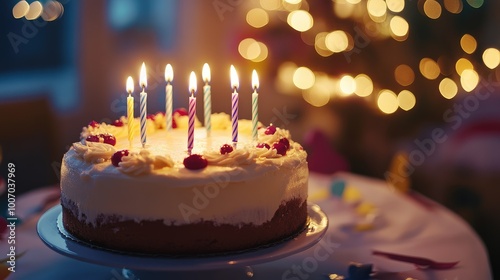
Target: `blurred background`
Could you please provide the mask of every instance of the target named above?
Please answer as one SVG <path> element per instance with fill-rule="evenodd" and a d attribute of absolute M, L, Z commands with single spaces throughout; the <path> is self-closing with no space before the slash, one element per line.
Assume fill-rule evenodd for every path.
<path fill-rule="evenodd" d="M 472 0 L 308 0 L 221 0 L 201 1 L 187 0 L 27 1 L 5 0 L 0 2 L 0 118 L 1 176 L 6 177 L 8 162 L 16 163 L 17 194 L 58 182 L 62 154 L 78 139 L 81 128 L 91 121 L 111 122 L 126 114 L 125 80 L 129 75 L 135 78 L 137 99 L 140 64 L 146 62 L 148 75 L 148 108 L 150 112 L 164 111 L 165 93 L 164 69 L 167 63 L 173 66 L 174 108 L 188 107 L 188 72 L 195 71 L 201 81 L 202 64 L 208 63 L 212 71 L 212 104 L 214 112 L 230 112 L 230 94 L 229 65 L 234 64 L 240 77 L 240 118 L 251 118 L 251 70 L 256 69 L 260 78 L 259 120 L 287 128 L 308 151 L 311 171 L 325 174 L 346 171 L 388 180 L 395 184 L 404 180 L 414 189 L 450 208 L 469 222 L 485 241 L 495 271 L 500 265 L 500 220 L 496 215 L 500 210 L 497 202 L 500 192 L 500 47 L 500 1 Z M 202 112 L 202 102 L 198 102 L 198 112 Z"/>

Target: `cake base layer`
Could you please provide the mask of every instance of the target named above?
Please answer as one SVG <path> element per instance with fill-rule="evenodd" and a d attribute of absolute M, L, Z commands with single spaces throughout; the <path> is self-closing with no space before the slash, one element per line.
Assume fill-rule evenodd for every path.
<path fill-rule="evenodd" d="M 101 215 L 95 225 L 79 219 L 79 210 L 73 202 L 63 200 L 62 204 L 63 224 L 66 230 L 77 238 L 95 245 L 109 249 L 134 253 L 156 254 L 182 256 L 225 253 L 250 249 L 281 240 L 291 236 L 304 229 L 307 219 L 307 205 L 305 200 L 295 198 L 281 204 L 271 220 L 261 225 L 247 224 L 234 225 L 228 224 L 217 224 L 212 221 L 204 221 L 196 223 L 181 225 L 166 225 L 162 220 L 148 221 L 125 220 L 121 217 Z"/>

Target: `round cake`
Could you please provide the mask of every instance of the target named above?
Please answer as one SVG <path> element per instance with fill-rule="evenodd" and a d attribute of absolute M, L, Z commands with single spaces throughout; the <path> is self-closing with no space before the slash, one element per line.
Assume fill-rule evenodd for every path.
<path fill-rule="evenodd" d="M 165 116 L 161 113 L 149 116 L 147 123 L 147 142 L 144 148 L 140 143 L 138 118 L 131 123 L 132 138 L 128 136 L 129 127 L 125 116 L 111 124 L 92 122 L 82 130 L 79 142 L 75 142 L 63 158 L 61 172 L 61 199 L 63 227 L 73 236 L 91 244 L 110 249 L 135 253 L 181 255 L 194 255 L 230 252 L 251 249 L 285 239 L 303 230 L 307 221 L 307 203 L 308 177 L 307 154 L 300 145 L 292 140 L 288 131 L 271 125 L 259 127 L 257 142 L 251 138 L 251 121 L 239 120 L 239 140 L 235 147 L 231 142 L 231 123 L 228 114 L 212 114 L 212 128 L 209 134 L 196 120 L 194 148 L 190 156 L 187 152 L 187 118 L 180 110 L 174 114 L 174 130 L 165 130 Z"/>

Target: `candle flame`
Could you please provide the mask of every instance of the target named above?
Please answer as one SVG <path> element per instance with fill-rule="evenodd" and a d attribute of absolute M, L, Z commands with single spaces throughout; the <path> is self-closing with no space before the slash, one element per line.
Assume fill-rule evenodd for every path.
<path fill-rule="evenodd" d="M 230 74 L 231 86 L 234 90 L 235 89 L 239 88 L 239 81 L 237 73 L 233 65 L 231 65 L 230 70 Z"/>
<path fill-rule="evenodd" d="M 252 73 L 252 87 L 255 91 L 256 90 L 259 88 L 259 81 L 258 76 L 256 70 L 253 70 Z"/>
<path fill-rule="evenodd" d="M 211 79 L 211 74 L 209 65 L 206 62 L 203 66 L 202 71 L 202 78 L 205 83 L 209 83 Z"/>
<path fill-rule="evenodd" d="M 174 75 L 172 66 L 169 64 L 167 64 L 165 70 L 165 81 L 167 82 L 171 82 L 173 81 L 173 77 Z"/>
<path fill-rule="evenodd" d="M 142 88 L 146 88 L 147 86 L 147 77 L 145 63 L 143 62 L 141 67 L 140 74 L 140 85 Z"/>
<path fill-rule="evenodd" d="M 197 79 L 195 74 L 193 70 L 190 74 L 189 83 L 189 93 L 193 95 L 194 95 L 197 89 Z"/>
<path fill-rule="evenodd" d="M 132 94 L 134 90 L 134 82 L 132 77 L 130 75 L 127 79 L 126 84 L 126 91 L 130 94 Z"/>

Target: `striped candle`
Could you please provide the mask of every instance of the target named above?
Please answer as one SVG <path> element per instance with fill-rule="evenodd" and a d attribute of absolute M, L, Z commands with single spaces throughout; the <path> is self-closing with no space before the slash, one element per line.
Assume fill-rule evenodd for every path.
<path fill-rule="evenodd" d="M 211 133 L 211 87 L 209 84 L 211 78 L 209 65 L 206 62 L 203 66 L 202 71 L 202 78 L 205 83 L 205 86 L 203 87 L 204 95 L 204 125 L 206 129 L 207 137 L 210 137 Z"/>
<path fill-rule="evenodd" d="M 172 119 L 173 109 L 172 94 L 173 88 L 171 84 L 173 80 L 173 69 L 171 65 L 167 63 L 165 70 L 165 79 L 167 83 L 166 88 L 166 105 L 165 109 L 166 121 L 166 128 L 169 132 L 172 128 Z"/>
<path fill-rule="evenodd" d="M 237 74 L 235 69 L 233 65 L 231 65 L 230 70 L 231 85 L 233 89 L 232 98 L 232 111 L 231 115 L 232 123 L 232 139 L 233 147 L 235 148 L 237 147 L 238 137 L 238 106 L 239 96 L 237 90 L 239 86 L 239 82 Z"/>
<path fill-rule="evenodd" d="M 126 89 L 128 93 L 127 102 L 127 116 L 128 134 L 128 138 L 130 147 L 132 146 L 133 132 L 134 111 L 134 97 L 130 95 L 133 93 L 134 87 L 133 80 L 131 76 L 130 75 L 127 79 L 126 85 Z"/>
<path fill-rule="evenodd" d="M 140 76 L 140 85 L 142 89 L 142 91 L 140 94 L 140 125 L 141 141 L 143 148 L 146 146 L 146 133 L 147 125 L 146 127 L 147 121 L 147 92 L 146 94 L 145 89 L 147 86 L 147 80 L 145 63 L 143 63 L 141 67 Z"/>
<path fill-rule="evenodd" d="M 252 137 L 254 141 L 258 141 L 258 135 L 257 131 L 258 125 L 258 95 L 257 90 L 259 86 L 259 82 L 256 70 L 253 70 L 252 75 L 252 86 L 254 90 L 252 94 Z"/>
<path fill-rule="evenodd" d="M 188 150 L 188 155 L 191 155 L 193 147 L 194 147 L 194 129 L 196 110 L 196 100 L 195 95 L 197 88 L 197 82 L 195 73 L 192 71 L 190 75 L 189 84 L 189 91 L 190 95 L 189 99 L 188 118 L 188 142 L 187 146 Z"/>

